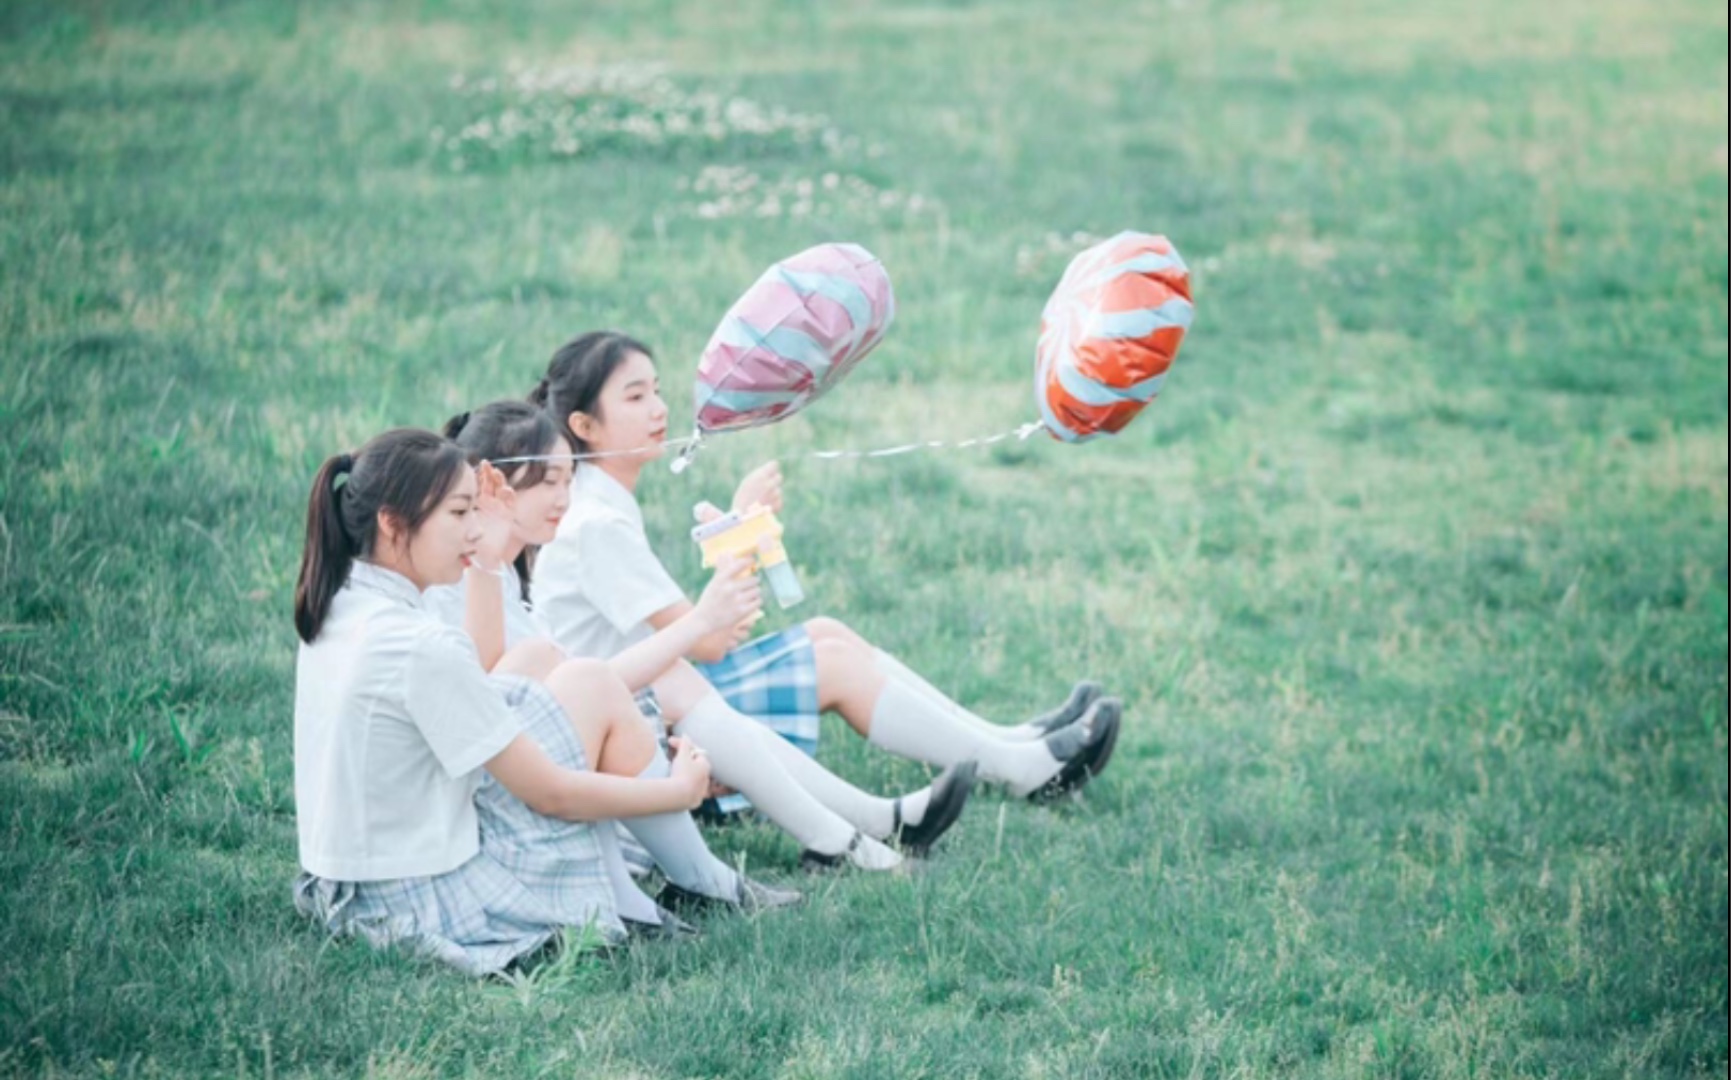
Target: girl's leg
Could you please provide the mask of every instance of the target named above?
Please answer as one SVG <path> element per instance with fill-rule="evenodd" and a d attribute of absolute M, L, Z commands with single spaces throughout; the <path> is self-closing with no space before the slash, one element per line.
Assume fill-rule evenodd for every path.
<path fill-rule="evenodd" d="M 848 717 L 848 705 L 864 705 L 851 710 L 863 716 L 866 724 L 876 700 L 871 686 L 881 687 L 881 680 L 898 681 L 944 707 L 988 737 L 1013 741 L 1034 741 L 1080 718 L 1103 691 L 1099 684 L 1088 680 L 1077 683 L 1065 703 L 1017 725 L 1002 725 L 986 720 L 957 703 L 891 655 L 876 648 L 839 620 L 820 616 L 805 624 L 818 653 L 820 699 L 827 691 L 831 700 L 824 704 Z M 869 733 L 851 718 L 849 723 L 864 736 Z M 869 666 L 860 662 L 864 654 L 870 654 L 873 662 Z"/>
<path fill-rule="evenodd" d="M 544 683 L 565 658 L 564 652 L 554 643 L 548 639 L 538 638 L 522 642 L 505 653 L 493 668 L 493 674 L 520 676 Z"/>
<path fill-rule="evenodd" d="M 1090 734 L 1082 724 L 1069 724 L 1033 741 L 997 738 L 997 728 L 926 687 L 925 691 L 896 677 L 904 668 L 837 620 L 821 617 L 807 622 L 817 655 L 820 706 L 838 711 L 857 732 L 891 753 L 946 767 L 971 759 L 979 761 L 981 778 L 1006 784 L 1017 795 L 1031 794 L 1060 772 L 1065 762 L 1082 750 Z"/>
<path fill-rule="evenodd" d="M 870 797 L 831 775 L 791 746 L 787 750 L 829 781 L 822 792 L 814 790 L 790 770 L 773 745 L 784 741 L 760 724 L 732 709 L 694 667 L 682 660 L 653 684 L 657 699 L 679 732 L 707 750 L 716 778 L 743 793 L 765 815 L 800 841 L 806 849 L 828 857 L 848 852 L 851 863 L 866 869 L 889 869 L 902 862 L 898 855 L 870 839 L 854 844 L 857 830 L 876 837 L 886 837 L 892 829 L 893 801 Z"/>
<path fill-rule="evenodd" d="M 598 771 L 625 777 L 662 778 L 671 772 L 627 687 L 604 661 L 577 658 L 558 665 L 546 682 L 567 713 L 589 760 Z M 621 823 L 648 850 L 669 881 L 695 894 L 732 901 L 743 891 L 738 874 L 709 851 L 689 813 L 677 812 L 621 819 Z"/>

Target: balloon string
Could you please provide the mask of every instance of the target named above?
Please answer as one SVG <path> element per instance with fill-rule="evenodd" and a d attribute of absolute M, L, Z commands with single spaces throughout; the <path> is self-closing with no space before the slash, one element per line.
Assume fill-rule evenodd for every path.
<path fill-rule="evenodd" d="M 489 460 L 495 466 L 557 461 L 568 461 L 575 462 L 650 454 L 662 449 L 681 446 L 697 442 L 699 437 L 693 436 L 667 439 L 658 445 L 620 450 L 562 454 L 517 456 Z"/>
<path fill-rule="evenodd" d="M 798 455 L 819 460 L 850 460 L 886 458 L 921 450 L 938 449 L 964 449 L 988 446 L 1014 438 L 1018 441 L 1025 441 L 1046 426 L 1040 421 L 1034 421 L 995 434 L 958 440 L 927 440 L 870 450 L 827 450 Z M 613 451 L 527 456 L 493 459 L 491 463 L 498 466 L 551 461 L 582 461 L 648 454 L 660 449 L 697 443 L 701 437 L 696 435 L 666 440 L 661 445 Z"/>
<path fill-rule="evenodd" d="M 808 456 L 822 460 L 877 458 L 896 456 L 918 450 L 935 449 L 963 449 L 990 445 L 1012 438 L 1022 442 L 1045 426 L 1042 422 L 1036 421 L 1023 424 L 1014 429 L 987 436 L 977 437 L 957 441 L 937 440 L 921 441 L 868 451 L 852 450 L 830 450 L 813 452 Z"/>

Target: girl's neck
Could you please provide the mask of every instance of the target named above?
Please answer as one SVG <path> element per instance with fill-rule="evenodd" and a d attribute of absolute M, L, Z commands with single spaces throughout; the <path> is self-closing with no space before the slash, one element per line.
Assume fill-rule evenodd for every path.
<path fill-rule="evenodd" d="M 374 566 L 394 573 L 406 579 L 419 591 L 424 592 L 427 586 L 414 571 L 412 563 L 405 554 L 393 549 L 376 550 L 361 560 Z"/>
<path fill-rule="evenodd" d="M 634 494 L 637 483 L 646 461 L 627 455 L 616 456 L 597 460 L 594 465 L 617 482 L 629 492 Z"/>

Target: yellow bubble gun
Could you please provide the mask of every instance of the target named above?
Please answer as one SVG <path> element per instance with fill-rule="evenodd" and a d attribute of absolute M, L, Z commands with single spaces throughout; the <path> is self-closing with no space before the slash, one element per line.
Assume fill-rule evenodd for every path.
<path fill-rule="evenodd" d="M 781 541 L 783 527 L 773 512 L 760 504 L 754 504 L 744 512 L 732 511 L 692 530 L 692 536 L 701 548 L 704 568 L 714 568 L 723 557 L 732 556 L 747 559 L 752 571 L 764 574 L 780 607 L 786 610 L 804 600 L 804 593 Z"/>

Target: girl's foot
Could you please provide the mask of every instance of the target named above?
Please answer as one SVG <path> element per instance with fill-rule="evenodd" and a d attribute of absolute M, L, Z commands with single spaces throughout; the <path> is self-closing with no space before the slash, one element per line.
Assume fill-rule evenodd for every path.
<path fill-rule="evenodd" d="M 1065 702 L 1049 711 L 1025 721 L 1019 729 L 1032 735 L 1043 736 L 1075 722 L 1083 716 L 1087 710 L 1104 692 L 1103 686 L 1098 682 L 1091 680 L 1083 680 L 1076 683 Z"/>
<path fill-rule="evenodd" d="M 799 891 L 774 887 L 751 879 L 739 874 L 738 888 L 733 896 L 716 896 L 692 891 L 670 882 L 665 885 L 657 899 L 664 907 L 693 913 L 718 908 L 730 909 L 743 914 L 750 914 L 798 905 L 803 902 L 804 896 Z"/>
<path fill-rule="evenodd" d="M 904 819 L 904 800 L 898 798 L 894 804 L 894 825 L 891 836 L 908 856 L 923 857 L 942 835 L 957 821 L 972 791 L 978 771 L 978 762 L 966 761 L 945 769 L 924 794 L 924 804 L 919 811 L 917 819 L 912 821 Z"/>
<path fill-rule="evenodd" d="M 829 854 L 808 848 L 800 854 L 801 869 L 813 872 L 834 871 L 846 864 L 858 869 L 873 871 L 894 870 L 903 864 L 903 857 L 878 841 L 856 831 L 843 850 Z"/>
<path fill-rule="evenodd" d="M 1079 749 L 1065 760 L 1063 767 L 1051 778 L 1026 796 L 1034 803 L 1049 802 L 1063 795 L 1079 790 L 1104 769 L 1113 752 L 1121 723 L 1122 702 L 1114 697 L 1099 698 L 1090 708 L 1087 715 L 1072 727 L 1086 729 L 1085 740 Z"/>

